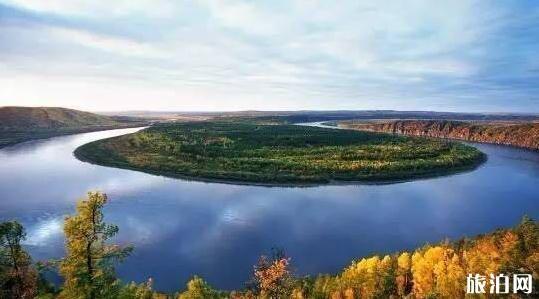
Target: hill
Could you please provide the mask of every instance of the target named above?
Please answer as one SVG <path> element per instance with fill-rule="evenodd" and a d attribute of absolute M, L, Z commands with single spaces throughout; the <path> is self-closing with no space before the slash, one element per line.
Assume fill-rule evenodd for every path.
<path fill-rule="evenodd" d="M 0 107 L 0 147 L 34 139 L 46 138 L 54 136 L 118 128 L 123 128 L 143 125 L 145 123 L 141 119 L 107 116 L 81 111 L 71 109 L 54 107 Z"/>

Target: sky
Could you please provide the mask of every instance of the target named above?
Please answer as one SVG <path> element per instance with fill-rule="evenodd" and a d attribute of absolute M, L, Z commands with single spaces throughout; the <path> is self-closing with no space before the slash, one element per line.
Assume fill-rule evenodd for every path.
<path fill-rule="evenodd" d="M 456 111 L 464 112 L 539 112 L 539 3 L 535 1 L 503 0 L 497 1 L 451 0 L 435 1 L 320 1 L 298 0 L 247 1 L 115 0 L 0 0 L 0 105 L 39 106 L 59 106 L 92 111 L 145 110 L 168 111 L 295 110 L 351 110 L 374 109 Z"/>

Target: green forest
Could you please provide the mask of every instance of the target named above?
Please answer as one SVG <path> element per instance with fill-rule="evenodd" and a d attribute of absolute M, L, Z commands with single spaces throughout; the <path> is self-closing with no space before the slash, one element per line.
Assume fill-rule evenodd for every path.
<path fill-rule="evenodd" d="M 488 234 L 451 242 L 447 240 L 437 244 L 428 244 L 412 251 L 358 258 L 339 273 L 302 277 L 298 276 L 291 270 L 294 260 L 281 250 L 276 250 L 270 255 L 263 255 L 253 267 L 252 278 L 242 289 L 227 291 L 215 289 L 202 278 L 195 276 L 188 281 L 184 289 L 172 294 L 166 294 L 153 289 L 153 281 L 124 283 L 115 275 L 115 266 L 128 258 L 135 248 L 131 246 L 120 246 L 113 243 L 113 238 L 119 231 L 119 227 L 104 222 L 103 208 L 108 200 L 106 193 L 90 192 L 87 197 L 79 201 L 75 214 L 65 218 L 63 229 L 65 237 L 65 256 L 56 260 L 34 262 L 22 244 L 26 237 L 24 227 L 16 221 L 8 221 L 0 224 L 0 298 L 94 299 L 99 298 L 137 299 L 260 298 L 465 298 L 466 275 L 470 273 L 487 276 L 491 273 L 518 274 L 531 274 L 534 279 L 533 294 L 520 293 L 507 295 L 516 298 L 537 296 L 537 283 L 539 276 L 539 223 L 527 217 L 513 228 L 497 230 Z M 56 271 L 63 279 L 63 283 L 57 287 L 44 278 L 49 271 Z"/>
<path fill-rule="evenodd" d="M 74 153 L 79 159 L 98 164 L 139 170 L 168 176 L 262 184 L 314 184 L 357 181 L 389 181 L 441 175 L 474 168 L 484 160 L 485 156 L 477 149 L 460 143 L 432 139 L 398 136 L 387 134 L 281 124 L 263 124 L 252 121 L 235 120 L 231 121 L 216 121 L 158 124 L 137 133 L 96 141 L 79 147 Z"/>

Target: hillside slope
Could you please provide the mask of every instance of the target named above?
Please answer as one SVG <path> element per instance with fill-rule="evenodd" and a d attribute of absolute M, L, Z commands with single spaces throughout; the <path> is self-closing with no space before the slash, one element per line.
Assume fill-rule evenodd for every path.
<path fill-rule="evenodd" d="M 71 128 L 91 126 L 107 126 L 120 124 L 111 117 L 87 112 L 64 108 L 50 107 L 0 107 L 0 127 L 5 128 L 21 129 L 30 128 L 48 129 L 65 128 Z"/>
<path fill-rule="evenodd" d="M 28 140 L 44 138 L 61 135 L 110 129 L 131 127 L 144 125 L 145 123 L 138 119 L 118 118 L 65 108 L 51 107 L 0 107 L 0 147 L 10 145 Z"/>
<path fill-rule="evenodd" d="M 536 150 L 539 150 L 539 123 L 478 123 L 455 121 L 431 120 L 400 120 L 396 121 L 373 121 L 369 122 L 361 121 L 344 121 L 337 123 L 341 127 L 351 129 L 402 134 L 406 135 L 456 139 L 469 141 L 490 143 L 508 145 Z"/>

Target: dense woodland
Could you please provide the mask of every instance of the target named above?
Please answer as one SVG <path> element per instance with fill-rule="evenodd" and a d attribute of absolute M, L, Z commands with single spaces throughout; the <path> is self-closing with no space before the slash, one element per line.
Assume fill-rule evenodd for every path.
<path fill-rule="evenodd" d="M 458 143 L 432 139 L 395 136 L 387 134 L 280 124 L 269 125 L 244 121 L 212 121 L 201 122 L 158 124 L 137 133 L 93 142 L 82 146 L 75 151 L 75 155 L 80 159 L 99 164 L 133 169 L 173 176 L 267 184 L 324 183 L 335 181 L 381 181 L 432 176 L 473 168 L 483 161 L 484 155 L 475 148 Z"/>
<path fill-rule="evenodd" d="M 532 294 L 511 294 L 506 297 L 537 297 L 539 273 L 539 223 L 526 217 L 513 229 L 501 229 L 489 234 L 453 242 L 445 241 L 438 244 L 426 245 L 413 251 L 360 258 L 335 275 L 319 275 L 315 277 L 296 277 L 291 269 L 294 260 L 280 251 L 275 251 L 270 255 L 261 257 L 253 267 L 252 278 L 243 289 L 232 291 L 216 290 L 201 278 L 196 276 L 187 282 L 185 289 L 173 294 L 166 294 L 153 290 L 151 278 L 141 283 L 123 283 L 116 277 L 114 267 L 129 256 L 134 247 L 122 247 L 109 242 L 120 228 L 103 222 L 103 208 L 107 201 L 106 195 L 98 192 L 90 192 L 87 197 L 78 203 L 76 214 L 66 218 L 64 225 L 66 255 L 58 260 L 34 262 L 21 244 L 25 238 L 24 228 L 16 221 L 0 223 L 0 298 L 37 298 L 84 299 L 107 298 L 131 299 L 172 298 L 186 299 L 205 298 L 402 298 L 465 298 L 466 277 L 468 273 L 487 275 L 491 273 L 513 274 L 517 273 L 532 274 L 535 282 Z M 55 286 L 47 282 L 44 275 L 48 271 L 57 271 L 63 278 L 63 285 Z"/>

